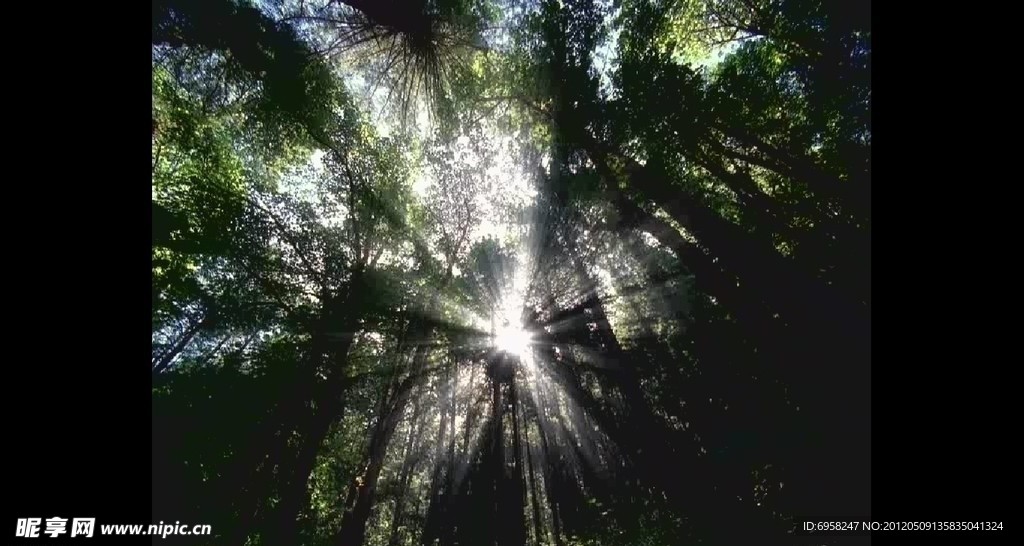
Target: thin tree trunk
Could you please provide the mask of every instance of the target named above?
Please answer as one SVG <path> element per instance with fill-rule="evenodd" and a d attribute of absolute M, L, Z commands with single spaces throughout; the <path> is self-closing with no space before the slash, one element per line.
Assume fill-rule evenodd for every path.
<path fill-rule="evenodd" d="M 529 439 L 529 422 L 527 419 L 526 426 L 523 438 L 526 455 L 529 483 L 529 489 L 534 527 L 535 545 L 540 546 L 542 541 L 543 532 L 542 525 L 540 507 L 537 492 L 537 480 L 534 467 L 533 456 Z M 523 409 L 525 418 L 525 406 Z"/>
<path fill-rule="evenodd" d="M 560 502 L 554 490 L 553 477 L 559 470 L 552 462 L 552 457 L 558 457 L 558 454 L 552 451 L 543 424 L 543 419 L 538 418 L 538 429 L 541 441 L 541 445 L 545 463 L 544 468 L 544 481 L 548 503 L 552 517 L 552 528 L 555 544 L 555 546 L 563 546 L 561 520 L 559 510 Z M 540 408 L 537 408 L 539 413 Z"/>
<path fill-rule="evenodd" d="M 434 451 L 434 464 L 430 483 L 429 504 L 427 514 L 427 518 L 421 538 L 421 543 L 425 545 L 432 544 L 434 540 L 441 538 L 441 530 L 445 523 L 441 495 L 444 485 L 442 478 L 444 466 L 443 458 L 448 415 L 446 393 L 448 389 L 447 380 L 440 387 L 438 395 L 439 422 Z"/>
<path fill-rule="evenodd" d="M 152 372 L 155 375 L 163 372 L 188 345 L 200 330 L 209 324 L 210 320 L 209 315 L 205 315 L 201 320 L 195 321 L 188 328 L 169 349 L 168 349 L 153 363 Z"/>
<path fill-rule="evenodd" d="M 503 484 L 505 476 L 505 470 L 503 432 L 503 413 L 501 383 L 496 379 L 492 379 L 492 463 L 491 468 L 494 505 L 492 509 L 494 520 L 498 524 L 493 527 L 497 534 L 495 542 L 501 544 L 503 528 L 500 524 L 503 518 L 502 509 L 503 505 L 502 496 L 504 491 Z"/>
<path fill-rule="evenodd" d="M 461 459 L 468 464 L 469 450 L 469 445 L 476 414 L 476 400 L 473 394 L 473 390 L 477 371 L 477 365 L 471 367 L 468 391 L 467 412 L 463 435 L 461 451 Z"/>
<path fill-rule="evenodd" d="M 235 335 L 229 333 L 212 349 L 202 354 L 199 359 L 204 362 L 216 355 L 217 352 L 222 348 L 225 343 L 231 339 Z"/>
<path fill-rule="evenodd" d="M 456 437 L 455 418 L 457 407 L 456 397 L 458 386 L 458 378 L 459 372 L 458 368 L 454 368 L 454 377 L 451 383 L 449 398 L 449 425 L 446 468 L 445 473 L 444 490 L 450 499 L 445 504 L 444 511 L 446 515 L 452 504 L 452 497 L 455 492 L 455 467 L 456 463 L 455 454 Z M 454 540 L 455 524 L 450 518 L 445 521 L 442 534 L 444 544 L 451 544 Z"/>
<path fill-rule="evenodd" d="M 420 414 L 420 399 L 417 395 L 413 400 L 412 421 L 409 428 L 409 434 L 407 438 L 403 458 L 403 462 L 399 477 L 398 495 L 391 524 L 391 531 L 388 542 L 388 546 L 398 546 L 399 536 L 399 530 L 404 520 L 404 513 L 408 488 L 414 465 L 414 460 L 418 451 L 420 434 L 425 420 Z"/>
<path fill-rule="evenodd" d="M 525 481 L 525 473 L 522 460 L 522 447 L 519 414 L 519 404 L 516 381 L 514 377 L 509 383 L 510 399 L 512 408 L 513 444 L 514 464 L 513 477 L 516 487 L 515 504 L 509 503 L 508 509 L 510 521 L 514 516 L 515 523 L 510 522 L 514 527 L 514 534 L 511 538 L 510 544 L 514 544 L 518 546 L 524 546 L 526 542 L 526 523 L 524 517 L 524 509 L 527 504 Z"/>

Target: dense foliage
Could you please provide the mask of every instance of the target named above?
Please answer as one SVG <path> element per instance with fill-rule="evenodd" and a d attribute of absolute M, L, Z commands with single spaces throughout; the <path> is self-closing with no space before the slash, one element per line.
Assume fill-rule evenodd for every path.
<path fill-rule="evenodd" d="M 153 0 L 153 502 L 162 519 L 211 523 L 211 545 L 638 545 L 788 543 L 795 524 L 815 514 L 869 518 L 871 143 L 870 25 L 866 6 L 821 0 L 264 0 Z"/>

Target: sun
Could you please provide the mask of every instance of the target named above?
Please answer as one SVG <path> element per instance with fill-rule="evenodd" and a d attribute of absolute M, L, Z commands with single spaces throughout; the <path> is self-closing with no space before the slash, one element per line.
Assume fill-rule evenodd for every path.
<path fill-rule="evenodd" d="M 531 339 L 528 333 L 517 327 L 511 325 L 507 325 L 499 330 L 495 338 L 495 346 L 500 350 L 513 355 L 519 356 L 524 354 L 528 349 Z"/>

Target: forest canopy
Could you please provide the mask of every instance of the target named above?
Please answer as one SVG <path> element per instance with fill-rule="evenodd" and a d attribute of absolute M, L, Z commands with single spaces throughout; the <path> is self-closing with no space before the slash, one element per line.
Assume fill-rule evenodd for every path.
<path fill-rule="evenodd" d="M 551 545 L 789 544 L 794 526 L 813 514 L 870 518 L 871 28 L 867 4 L 813 0 L 154 0 L 152 27 L 152 360 L 154 512 L 164 519 L 210 523 L 210 545 Z"/>

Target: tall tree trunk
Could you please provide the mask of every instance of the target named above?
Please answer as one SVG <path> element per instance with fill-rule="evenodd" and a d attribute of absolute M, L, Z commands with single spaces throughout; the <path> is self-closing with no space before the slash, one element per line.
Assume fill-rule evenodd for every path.
<path fill-rule="evenodd" d="M 713 469 L 697 456 L 699 446 L 684 446 L 684 452 L 693 455 L 680 472 L 685 478 L 666 477 L 660 469 L 660 461 L 666 458 L 678 458 L 670 454 L 678 451 L 651 427 L 657 420 L 642 391 L 636 371 L 624 365 L 594 368 L 612 386 L 621 393 L 625 402 L 623 421 L 609 415 L 567 376 L 561 384 L 569 395 L 579 397 L 579 403 L 591 417 L 596 418 L 605 432 L 614 439 L 647 486 L 660 485 L 674 501 L 682 503 L 693 513 L 708 521 L 717 514 L 731 515 L 744 521 L 744 528 L 750 530 L 751 536 L 769 531 L 768 525 L 740 504 L 731 502 L 712 489 L 716 481 L 724 483 L 730 475 L 716 470 L 715 479 L 709 479 L 708 471 Z M 603 345 L 607 356 L 617 363 L 625 362 L 621 350 L 607 322 L 600 297 L 595 294 L 589 307 L 592 320 L 600 326 L 591 334 L 599 339 L 588 342 Z M 745 532 L 733 537 L 734 529 L 716 529 L 708 525 L 708 531 L 722 533 L 724 538 L 739 539 Z M 701 495 L 715 498 L 706 504 L 699 504 Z"/>
<path fill-rule="evenodd" d="M 299 422 L 299 446 L 294 451 L 294 460 L 284 466 L 278 505 L 268 514 L 266 522 L 266 535 L 272 543 L 285 544 L 298 542 L 298 515 L 308 500 L 308 481 L 315 464 L 316 457 L 333 423 L 341 418 L 344 392 L 350 381 L 345 377 L 349 353 L 360 325 L 362 313 L 368 293 L 363 269 L 355 269 L 345 290 L 324 304 L 321 337 L 322 353 L 316 347 L 312 354 L 315 364 L 320 357 L 324 365 L 321 371 L 314 365 L 307 372 L 313 376 L 311 398 L 299 398 L 298 413 L 310 416 Z M 326 379 L 320 382 L 315 379 L 318 373 L 326 373 Z"/>
<path fill-rule="evenodd" d="M 444 510 L 446 515 L 452 506 L 452 498 L 455 493 L 455 477 L 456 461 L 455 454 L 456 438 L 455 417 L 457 410 L 457 401 L 456 396 L 459 384 L 458 380 L 459 372 L 458 368 L 453 368 L 454 376 L 451 383 L 449 398 L 449 425 L 444 484 L 444 490 L 448 498 Z M 452 544 L 454 540 L 455 525 L 452 518 L 447 518 L 441 535 L 443 544 Z"/>
<path fill-rule="evenodd" d="M 439 387 L 438 399 L 439 421 L 437 434 L 434 446 L 433 470 L 431 476 L 427 519 L 421 537 L 421 543 L 425 545 L 432 544 L 434 540 L 441 538 L 441 531 L 446 523 L 445 518 L 445 508 L 443 504 L 442 493 L 444 489 L 444 483 L 442 479 L 445 466 L 443 456 L 444 456 L 445 436 L 448 428 L 447 419 L 449 420 L 447 398 L 447 393 L 449 386 L 446 379 Z"/>
<path fill-rule="evenodd" d="M 763 139 L 744 129 L 733 126 L 718 126 L 724 133 L 746 145 L 757 149 L 771 159 L 775 171 L 794 180 L 804 182 L 813 191 L 822 197 L 833 200 L 849 209 L 849 213 L 863 219 L 870 218 L 870 187 L 858 187 L 847 181 L 843 181 L 819 167 L 813 160 L 799 153 L 792 153 L 773 146 Z"/>
<path fill-rule="evenodd" d="M 418 455 L 419 447 L 419 439 L 425 419 L 420 415 L 420 397 L 413 397 L 412 423 L 409 427 L 409 434 L 406 440 L 402 466 L 399 476 L 399 485 L 397 489 L 397 498 L 392 520 L 388 546 L 398 546 L 400 529 L 403 523 L 408 489 L 414 466 L 414 462 Z"/>
<path fill-rule="evenodd" d="M 501 524 L 503 520 L 502 516 L 505 470 L 505 450 L 503 432 L 503 406 L 501 388 L 501 384 L 495 377 L 492 381 L 492 455 L 491 459 L 492 495 L 494 502 L 493 509 L 493 521 L 498 524 L 493 527 L 497 534 L 495 543 L 501 545 L 505 530 Z"/>
<path fill-rule="evenodd" d="M 516 381 L 514 377 L 508 384 L 512 418 L 513 462 L 513 473 L 511 479 L 507 480 L 508 490 L 505 496 L 506 502 L 505 512 L 509 527 L 507 542 L 510 546 L 524 546 L 526 542 L 526 530 L 524 516 L 524 510 L 526 503 L 525 474 L 522 459 L 522 452 L 521 433 L 519 417 L 519 404 Z"/>
<path fill-rule="evenodd" d="M 477 370 L 477 365 L 471 367 L 468 390 L 467 411 L 466 419 L 463 434 L 462 445 L 460 449 L 461 453 L 461 459 L 469 465 L 469 443 L 471 439 L 472 431 L 475 420 L 477 406 L 473 391 Z"/>
<path fill-rule="evenodd" d="M 543 531 L 539 501 L 537 491 L 537 480 L 534 465 L 534 458 L 529 440 L 529 421 L 525 420 L 526 426 L 523 437 L 528 473 L 530 500 L 534 529 L 535 545 L 540 546 L 542 541 Z M 525 406 L 523 410 L 525 418 Z"/>
<path fill-rule="evenodd" d="M 273 512 L 269 515 L 266 536 L 268 543 L 275 544 L 297 543 L 299 531 L 297 518 L 308 499 L 308 481 L 314 467 L 316 458 L 332 425 L 341 418 L 343 407 L 341 389 L 337 388 L 338 382 L 325 389 L 334 392 L 318 397 L 320 402 L 306 425 L 293 459 L 288 468 L 281 469 L 284 476 L 282 487 L 279 492 L 279 502 Z"/>
<path fill-rule="evenodd" d="M 397 398 L 386 414 L 381 417 L 381 423 L 375 430 L 371 443 L 368 464 L 362 478 L 362 482 L 357 491 L 354 507 L 344 515 L 337 543 L 341 546 L 361 546 L 365 539 L 366 526 L 376 495 L 376 489 L 390 442 L 399 423 L 412 390 L 412 382 L 403 387 L 403 391 L 397 394 Z"/>
<path fill-rule="evenodd" d="M 366 525 L 373 505 L 376 499 L 376 488 L 393 435 L 417 386 L 426 377 L 423 372 L 428 347 L 419 344 L 414 358 L 413 373 L 395 388 L 393 395 L 384 405 L 370 440 L 365 471 L 360 477 L 361 485 L 356 489 L 354 503 L 351 509 L 346 512 L 339 530 L 337 543 L 341 546 L 361 546 L 365 539 Z"/>
<path fill-rule="evenodd" d="M 794 334 L 785 328 L 782 320 L 773 316 L 773 311 L 764 304 L 759 293 L 748 284 L 739 282 L 735 276 L 726 271 L 700 248 L 684 239 L 678 231 L 666 222 L 642 209 L 619 193 L 614 201 L 624 217 L 629 220 L 622 227 L 634 227 L 649 234 L 675 254 L 681 267 L 693 275 L 696 290 L 714 297 L 719 304 L 730 311 L 744 328 L 744 332 L 768 357 L 787 362 L 792 356 L 783 347 L 792 340 Z"/>
<path fill-rule="evenodd" d="M 560 454 L 552 449 L 547 436 L 539 408 L 537 408 L 538 414 L 538 428 L 544 460 L 544 482 L 548 504 L 552 515 L 552 530 L 556 546 L 563 546 L 561 520 L 559 507 L 560 500 L 555 492 L 553 481 L 555 474 L 560 472 L 559 465 L 554 463 L 553 459 L 560 458 Z"/>
<path fill-rule="evenodd" d="M 270 494 L 273 484 L 273 470 L 277 467 L 283 468 L 289 452 L 288 439 L 292 431 L 299 429 L 308 412 L 306 404 L 314 395 L 316 388 L 316 378 L 314 371 L 328 344 L 326 335 L 316 332 L 310 345 L 309 355 L 293 384 L 286 388 L 278 407 L 257 428 L 250 443 L 254 447 L 241 453 L 232 466 L 232 474 L 224 480 L 226 489 L 238 492 L 236 508 L 239 517 L 224 543 L 243 545 L 252 531 L 260 510 L 260 505 Z"/>
<path fill-rule="evenodd" d="M 627 159 L 629 176 L 637 185 L 662 198 L 662 205 L 666 211 L 697 237 L 701 243 L 719 258 L 723 266 L 737 272 L 742 283 L 747 284 L 757 293 L 764 295 L 786 322 L 795 327 L 807 338 L 816 341 L 818 350 L 825 350 L 818 357 L 791 362 L 799 368 L 791 370 L 795 389 L 806 389 L 798 382 L 821 374 L 820 360 L 844 351 L 860 353 L 865 341 L 865 325 L 869 324 L 868 311 L 861 305 L 844 299 L 834 289 L 825 286 L 818 280 L 803 274 L 791 263 L 773 249 L 756 244 L 739 228 L 698 204 L 667 197 L 651 171 Z M 617 180 L 606 162 L 607 158 L 599 149 L 594 155 L 605 176 L 611 176 L 612 181 Z M 820 377 L 805 387 L 810 395 L 821 391 Z M 855 370 L 841 370 L 837 365 L 828 372 L 855 373 Z"/>
<path fill-rule="evenodd" d="M 694 199 L 680 194 L 664 182 L 664 177 L 648 166 L 643 166 L 628 157 L 622 157 L 624 164 L 623 174 L 633 186 L 658 202 L 672 218 L 689 231 L 727 267 L 737 272 L 742 280 L 770 298 L 774 307 L 792 322 L 799 322 L 802 329 L 817 336 L 830 335 L 832 343 L 851 342 L 850 336 L 845 335 L 847 323 L 851 320 L 864 320 L 868 311 L 852 301 L 847 301 L 833 288 L 825 286 L 820 280 L 803 273 L 790 261 L 769 245 L 755 239 L 741 229 Z M 591 158 L 609 187 L 616 187 L 621 177 L 611 166 L 609 153 L 590 136 L 581 132 L 581 138 Z"/>

